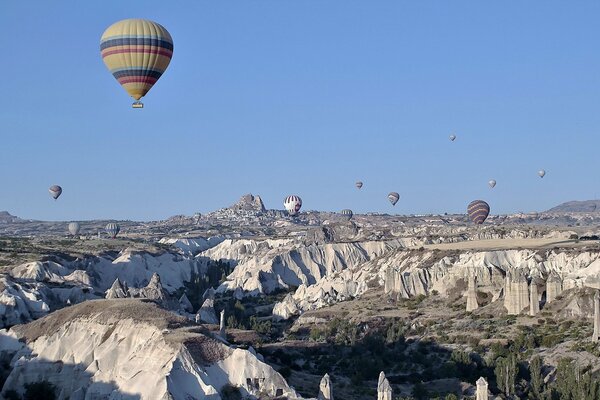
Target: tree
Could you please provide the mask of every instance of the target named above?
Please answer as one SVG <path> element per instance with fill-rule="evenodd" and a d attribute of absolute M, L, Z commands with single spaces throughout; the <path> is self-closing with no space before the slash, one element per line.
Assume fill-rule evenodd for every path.
<path fill-rule="evenodd" d="M 49 400 L 56 400 L 55 386 L 47 381 L 42 381 L 34 383 L 25 384 L 25 389 L 24 400 L 42 400 L 40 399 Z"/>
<path fill-rule="evenodd" d="M 540 399 L 543 391 L 543 384 L 544 384 L 542 372 L 542 362 L 541 357 L 535 356 L 530 360 L 529 366 L 531 389 L 534 399 Z"/>
<path fill-rule="evenodd" d="M 502 357 L 496 360 L 496 366 L 494 371 L 498 388 L 508 396 L 509 396 L 515 393 L 515 385 L 517 373 L 518 372 L 516 358 L 514 354 L 512 354 L 506 358 Z"/>

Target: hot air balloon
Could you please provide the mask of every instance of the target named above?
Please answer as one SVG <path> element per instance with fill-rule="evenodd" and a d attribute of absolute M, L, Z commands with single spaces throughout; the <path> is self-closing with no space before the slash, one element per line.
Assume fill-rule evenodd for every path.
<path fill-rule="evenodd" d="M 49 192 L 52 197 L 52 198 L 56 200 L 62 193 L 62 189 L 61 187 L 57 185 L 54 185 L 49 188 Z"/>
<path fill-rule="evenodd" d="M 456 135 L 452 134 L 449 136 L 449 138 L 451 141 L 455 141 L 456 137 Z"/>
<path fill-rule="evenodd" d="M 101 38 L 100 45 L 101 55 L 106 66 L 121 85 L 134 100 L 133 108 L 142 108 L 141 98 L 146 95 L 168 67 L 173 53 L 173 41 L 168 31 L 158 23 L 142 19 L 127 19 L 117 22 L 106 29 Z"/>
<path fill-rule="evenodd" d="M 120 228 L 118 224 L 114 223 L 108 223 L 105 228 L 106 232 L 108 233 L 110 237 L 114 239 L 118 234 L 120 232 Z"/>
<path fill-rule="evenodd" d="M 492 179 L 492 181 L 491 179 L 488 183 L 491 188 L 494 188 L 496 185 L 496 181 Z"/>
<path fill-rule="evenodd" d="M 286 197 L 284 201 L 284 206 L 287 211 L 289 215 L 293 216 L 298 214 L 302 206 L 302 201 L 300 197 L 295 195 L 291 195 L 287 197 Z"/>
<path fill-rule="evenodd" d="M 542 169 L 543 170 L 539 170 L 538 173 L 539 176 L 541 177 L 539 178 L 543 178 L 545 176 L 546 172 L 546 171 Z"/>
<path fill-rule="evenodd" d="M 489 214 L 490 210 L 489 204 L 482 200 L 476 200 L 471 202 L 468 206 L 467 211 L 468 215 L 472 222 L 476 224 L 481 224 L 485 221 Z"/>
<path fill-rule="evenodd" d="M 68 226 L 68 230 L 71 235 L 75 236 L 79 233 L 80 229 L 80 224 L 77 222 L 70 222 Z"/>
<path fill-rule="evenodd" d="M 357 181 L 356 184 L 355 184 L 358 189 L 361 189 L 363 186 L 363 182 L 361 181 Z"/>
<path fill-rule="evenodd" d="M 392 192 L 388 194 L 388 198 L 392 205 L 395 206 L 395 205 L 398 201 L 400 197 L 398 193 L 394 192 Z"/>
<path fill-rule="evenodd" d="M 352 210 L 348 209 L 345 209 L 341 211 L 341 215 L 348 221 L 352 219 L 353 215 L 353 214 Z"/>

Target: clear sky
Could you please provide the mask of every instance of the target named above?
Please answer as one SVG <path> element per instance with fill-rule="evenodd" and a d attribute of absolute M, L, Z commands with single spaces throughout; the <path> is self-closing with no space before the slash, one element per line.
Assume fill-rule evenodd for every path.
<path fill-rule="evenodd" d="M 394 212 L 399 213 L 462 212 L 475 197 L 489 201 L 493 213 L 543 210 L 567 200 L 599 198 L 598 160 L 600 140 L 600 1 L 432 1 L 371 0 L 108 1 L 0 1 L 0 49 L 0 209 L 25 218 L 68 220 L 100 218 L 159 219 L 173 215 L 206 212 L 232 204 L 244 193 L 260 194 L 268 208 L 281 208 L 284 196 L 297 193 L 304 199 L 304 209 Z M 130 98 L 102 64 L 98 39 L 109 25 L 124 18 L 148 18 L 167 27 L 176 43 L 170 67 L 144 100 L 144 110 L 132 110 Z M 63 185 L 64 195 L 55 203 L 46 190 L 53 184 Z M 399 191 L 401 199 L 394 209 L 385 198 L 390 191 Z M 493 191 L 486 184 L 492 177 L 499 182 Z M 353 186 L 358 179 L 365 181 L 361 192 Z M 545 179 L 537 178 L 539 168 L 548 170 Z M 452 132 L 459 136 L 453 144 L 447 138 Z"/>

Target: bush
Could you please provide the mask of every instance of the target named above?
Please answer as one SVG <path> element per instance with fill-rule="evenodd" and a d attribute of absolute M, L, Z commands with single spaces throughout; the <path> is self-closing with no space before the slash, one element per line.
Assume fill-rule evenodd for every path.
<path fill-rule="evenodd" d="M 227 384 L 222 388 L 221 392 L 221 396 L 223 400 L 240 400 L 242 399 L 242 395 L 240 389 L 236 386 L 232 386 L 234 385 Z"/>
<path fill-rule="evenodd" d="M 55 386 L 47 381 L 38 382 L 29 384 L 25 384 L 25 389 L 24 400 L 56 400 Z"/>
<path fill-rule="evenodd" d="M 21 400 L 21 396 L 14 390 L 9 390 L 5 392 L 4 398 L 7 400 Z"/>

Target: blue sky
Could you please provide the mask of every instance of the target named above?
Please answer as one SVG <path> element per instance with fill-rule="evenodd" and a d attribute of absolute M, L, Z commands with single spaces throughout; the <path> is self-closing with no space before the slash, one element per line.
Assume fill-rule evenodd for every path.
<path fill-rule="evenodd" d="M 66 1 L 0 2 L 1 46 L 4 55 L 0 68 L 0 208 L 22 217 L 51 220 L 70 220 L 99 218 L 158 219 L 181 213 L 207 212 L 233 203 L 244 193 L 261 194 L 268 208 L 282 208 L 283 197 L 293 193 L 302 196 L 305 209 L 394 212 L 399 213 L 462 212 L 475 197 L 489 201 L 493 213 L 542 210 L 567 200 L 599 198 L 597 162 L 600 142 L 600 1 L 357 1 L 291 0 L 187 1 L 93 1 Z M 130 109 L 131 100 L 106 69 L 99 54 L 99 37 L 109 25 L 123 18 L 146 18 L 159 22 L 171 32 L 175 45 L 173 60 L 165 74 L 146 97 L 144 110 Z M 62 184 L 65 193 L 56 203 L 46 192 L 51 184 Z M 386 200 L 387 192 L 398 191 L 402 197 L 394 209 Z M 360 192 L 353 187 L 358 178 L 366 184 Z M 536 176 L 539 168 L 548 170 L 544 180 Z M 488 179 L 499 182 L 494 190 L 487 188 Z M 453 144 L 447 138 L 452 132 L 459 137 Z"/>

